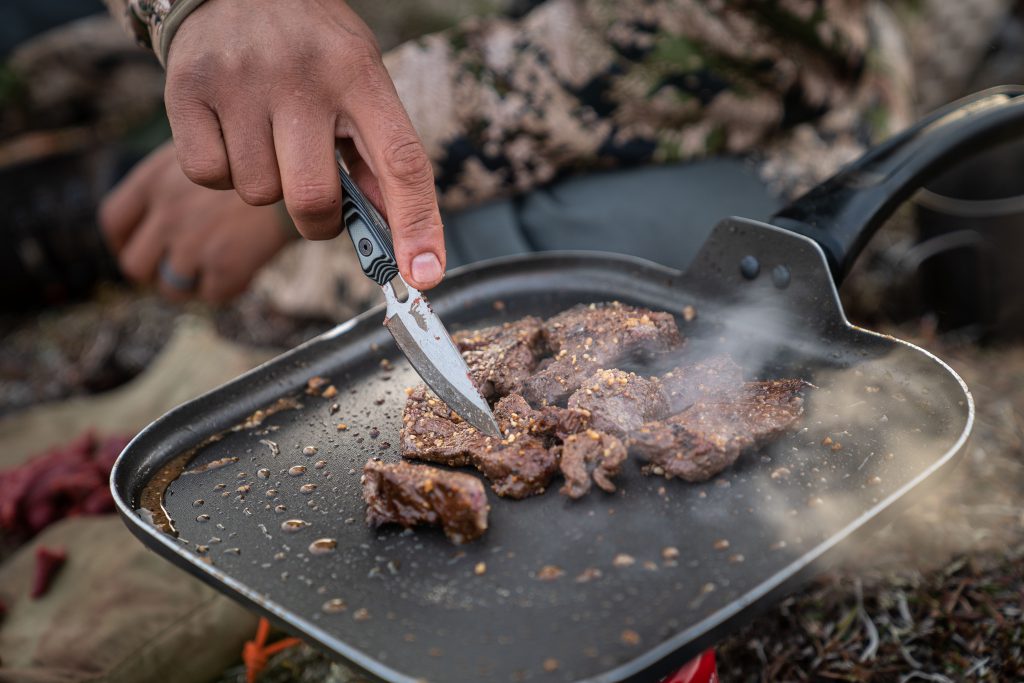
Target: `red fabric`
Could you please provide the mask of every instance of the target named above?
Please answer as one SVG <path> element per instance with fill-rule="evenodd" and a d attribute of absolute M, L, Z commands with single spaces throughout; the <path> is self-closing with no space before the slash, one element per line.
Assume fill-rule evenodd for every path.
<path fill-rule="evenodd" d="M 36 549 L 36 561 L 31 598 L 38 599 L 47 593 L 56 575 L 63 566 L 67 558 L 66 552 L 62 549 L 53 549 L 41 546 Z"/>
<path fill-rule="evenodd" d="M 661 683 L 719 683 L 715 654 L 713 649 L 708 649 L 688 663 L 674 674 L 662 680 Z"/>
<path fill-rule="evenodd" d="M 115 510 L 109 489 L 108 478 L 114 462 L 130 438 L 124 436 L 98 437 L 90 430 L 70 442 L 30 458 L 27 462 L 11 469 L 0 471 L 0 528 L 16 536 L 31 537 L 52 523 L 69 516 L 106 513 Z"/>

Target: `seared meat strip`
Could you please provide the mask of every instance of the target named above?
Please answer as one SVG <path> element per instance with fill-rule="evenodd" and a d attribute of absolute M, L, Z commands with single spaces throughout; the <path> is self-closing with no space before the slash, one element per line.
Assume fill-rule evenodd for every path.
<path fill-rule="evenodd" d="M 533 371 L 545 347 L 542 322 L 539 318 L 529 316 L 516 321 L 473 331 L 456 332 L 452 337 L 471 370 L 472 378 L 486 398 L 503 396 L 520 390 L 522 383 Z"/>
<path fill-rule="evenodd" d="M 643 423 L 664 418 L 668 413 L 668 402 L 658 381 L 646 379 L 635 374 L 613 369 L 599 371 L 585 380 L 577 391 L 569 397 L 568 404 L 569 409 L 580 409 L 590 413 L 590 424 L 593 429 L 621 437 L 641 427 Z"/>
<path fill-rule="evenodd" d="M 578 388 L 584 379 L 600 368 L 615 367 L 620 361 L 646 359 L 678 348 L 684 343 L 671 314 L 612 302 L 605 304 L 578 305 L 550 318 L 545 324 L 546 338 L 554 357 L 540 364 L 536 373 L 523 382 L 522 395 L 534 406 L 559 404 Z"/>
<path fill-rule="evenodd" d="M 420 387 L 412 392 L 406 405 L 401 436 L 401 450 L 403 457 L 456 466 L 474 465 L 489 478 L 496 493 L 506 497 L 521 498 L 542 493 L 558 470 L 558 453 L 552 447 L 551 438 L 583 429 L 588 425 L 585 413 L 556 407 L 533 410 L 520 395 L 513 394 L 501 399 L 495 407 L 495 415 L 504 436 L 500 441 L 485 435 L 466 423 L 424 387 Z"/>
<path fill-rule="evenodd" d="M 631 433 L 628 442 L 629 452 L 649 462 L 644 473 L 662 474 L 667 478 L 679 477 L 688 481 L 704 481 L 731 465 L 742 453 L 776 438 L 793 426 L 803 411 L 803 400 L 800 393 L 808 385 L 799 379 L 744 383 L 731 397 L 699 400 L 681 412 L 664 420 L 649 423 Z"/>
<path fill-rule="evenodd" d="M 573 499 L 581 498 L 589 492 L 592 480 L 603 490 L 610 493 L 616 490 L 612 478 L 618 474 L 621 466 L 627 457 L 627 451 L 620 438 L 590 429 L 585 432 L 566 436 L 561 451 L 560 467 L 565 483 L 559 492 Z"/>
<path fill-rule="evenodd" d="M 467 474 L 403 462 L 393 464 L 370 460 L 364 467 L 362 481 L 363 496 L 367 506 L 366 515 L 367 524 L 374 527 L 389 523 L 395 523 L 407 528 L 418 525 L 440 525 L 452 543 L 461 544 L 479 537 L 486 531 L 488 524 L 488 506 L 483 484 L 476 478 Z"/>

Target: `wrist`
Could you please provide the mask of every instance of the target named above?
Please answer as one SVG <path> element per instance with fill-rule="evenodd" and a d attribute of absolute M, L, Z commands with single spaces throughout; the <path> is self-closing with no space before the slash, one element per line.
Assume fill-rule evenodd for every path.
<path fill-rule="evenodd" d="M 164 18 L 159 28 L 159 32 L 154 41 L 153 48 L 160 63 L 166 68 L 171 42 L 184 21 L 196 9 L 207 0 L 174 0 L 167 14 Z"/>

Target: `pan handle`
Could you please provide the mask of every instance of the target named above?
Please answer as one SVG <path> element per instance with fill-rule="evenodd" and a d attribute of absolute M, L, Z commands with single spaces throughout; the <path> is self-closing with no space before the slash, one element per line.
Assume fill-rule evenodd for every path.
<path fill-rule="evenodd" d="M 858 255 L 871 237 L 898 206 L 935 175 L 971 155 L 1024 134 L 1024 86 L 1001 86 L 973 94 L 939 109 L 867 153 L 778 212 L 769 223 L 814 239 L 825 252 L 834 279 L 840 284 Z"/>

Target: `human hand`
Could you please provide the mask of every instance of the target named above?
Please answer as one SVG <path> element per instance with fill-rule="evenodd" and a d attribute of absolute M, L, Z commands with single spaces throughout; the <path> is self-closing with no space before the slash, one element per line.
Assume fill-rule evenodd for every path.
<path fill-rule="evenodd" d="M 336 139 L 354 180 L 387 218 L 393 233 L 397 261 L 403 277 L 414 287 L 427 290 L 442 279 L 445 261 L 443 234 L 429 159 L 385 69 L 373 33 L 342 0 L 306 0 L 296 3 L 267 0 L 208 0 L 188 16 L 176 32 L 168 52 L 165 100 L 181 167 L 190 179 L 209 188 L 234 188 L 249 205 L 269 205 L 282 197 L 300 233 L 308 239 L 330 239 L 341 231 L 341 192 L 335 159 Z"/>
<path fill-rule="evenodd" d="M 99 221 L 109 247 L 116 256 L 123 274 L 132 281 L 145 284 L 156 284 L 164 295 L 175 301 L 196 297 L 212 302 L 223 302 L 243 292 L 257 271 L 286 244 L 288 237 L 282 225 L 283 216 L 275 206 L 254 207 L 243 202 L 235 193 L 212 190 L 193 184 L 183 173 L 177 164 L 174 146 L 168 143 L 151 153 L 105 198 L 100 208 Z"/>

